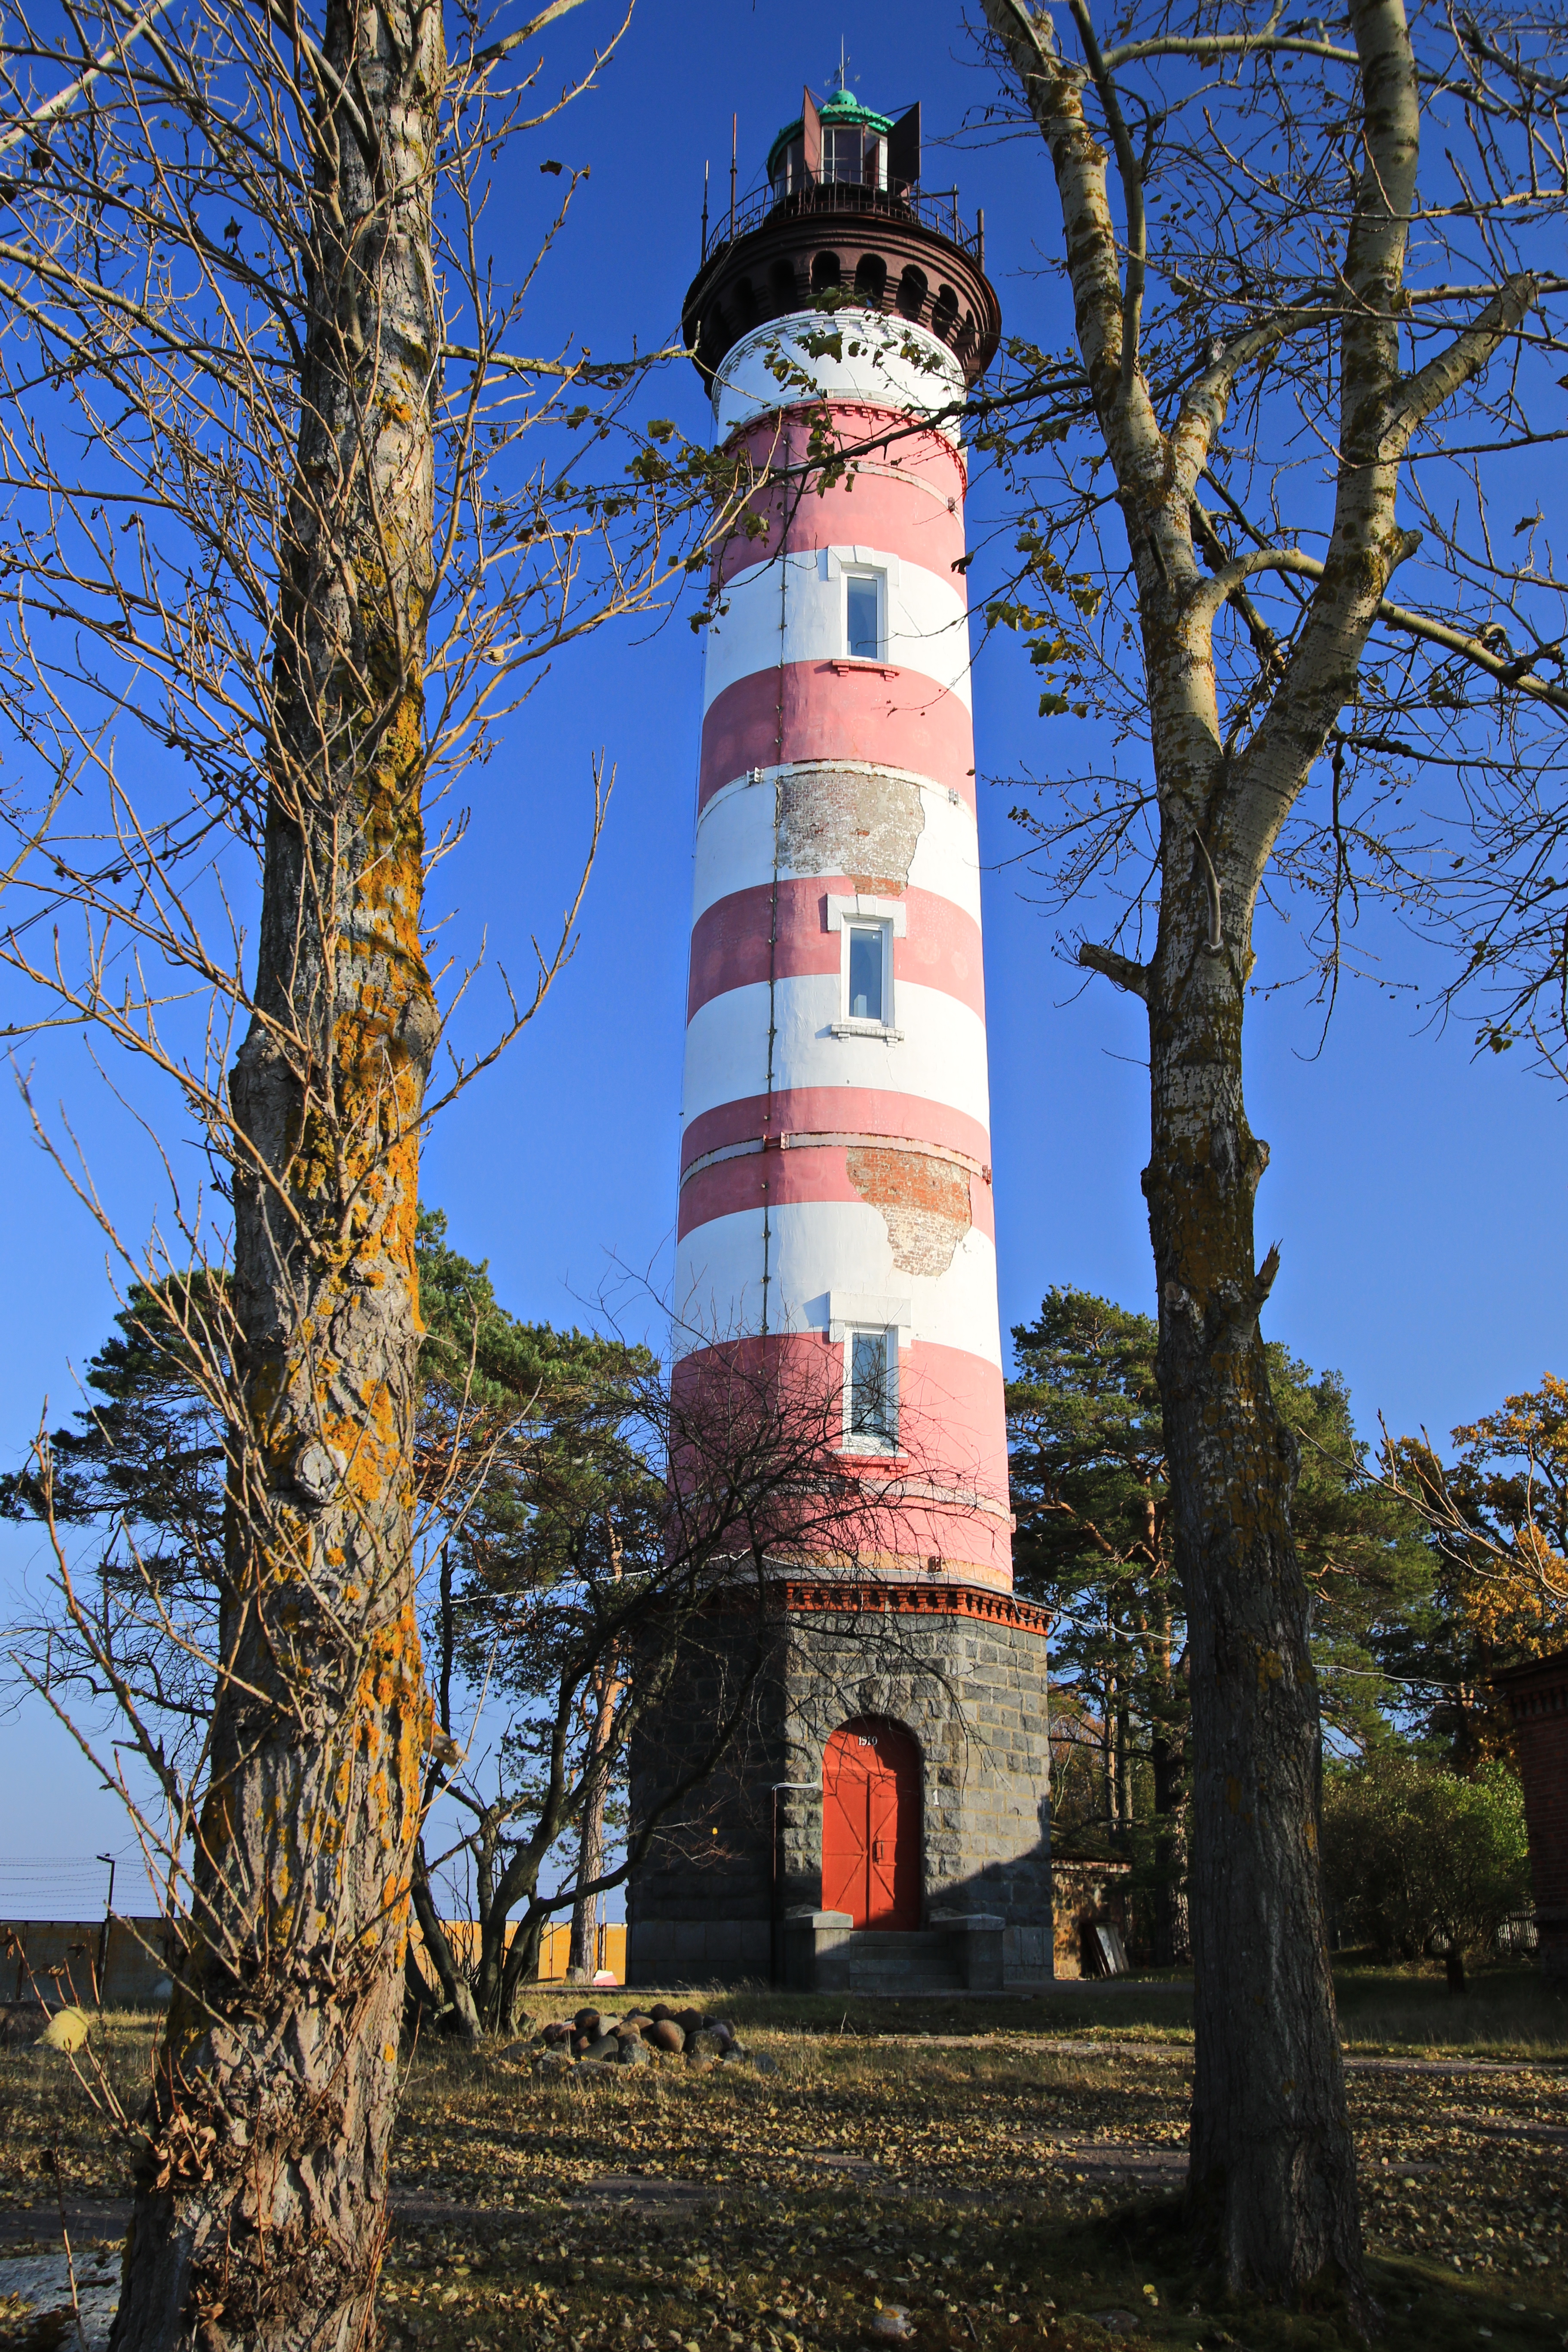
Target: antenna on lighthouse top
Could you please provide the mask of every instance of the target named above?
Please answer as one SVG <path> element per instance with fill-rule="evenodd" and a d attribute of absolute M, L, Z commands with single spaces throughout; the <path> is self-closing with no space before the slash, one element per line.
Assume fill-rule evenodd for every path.
<path fill-rule="evenodd" d="M 732 241 L 735 232 L 738 144 L 738 114 L 732 114 L 732 136 L 731 174 L 730 221 L 730 236 Z"/>
<path fill-rule="evenodd" d="M 710 161 L 705 158 L 701 232 L 701 259 L 706 262 L 709 226 L 709 201 Z"/>

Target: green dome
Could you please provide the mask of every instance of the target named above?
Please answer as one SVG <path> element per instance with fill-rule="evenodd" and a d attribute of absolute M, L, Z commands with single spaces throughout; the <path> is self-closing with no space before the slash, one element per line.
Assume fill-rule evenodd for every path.
<path fill-rule="evenodd" d="M 818 110 L 824 126 L 868 129 L 886 138 L 893 127 L 890 119 L 863 105 L 846 89 L 835 90 Z M 798 118 L 780 129 L 768 152 L 766 169 L 771 179 L 779 153 L 803 131 L 803 118 Z"/>

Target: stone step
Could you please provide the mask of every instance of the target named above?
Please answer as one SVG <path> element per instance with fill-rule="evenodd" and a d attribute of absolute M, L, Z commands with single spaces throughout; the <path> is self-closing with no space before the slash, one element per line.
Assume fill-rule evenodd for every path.
<path fill-rule="evenodd" d="M 943 1990 L 959 1989 L 963 1981 L 949 1937 L 940 1930 L 901 1931 L 867 1929 L 851 1933 L 818 1957 L 817 1979 L 821 1990 L 865 1991 L 896 1990 Z"/>

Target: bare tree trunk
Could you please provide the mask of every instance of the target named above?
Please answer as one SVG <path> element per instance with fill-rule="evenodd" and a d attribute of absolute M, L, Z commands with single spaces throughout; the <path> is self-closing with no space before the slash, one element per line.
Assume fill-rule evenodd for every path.
<path fill-rule="evenodd" d="M 604 1828 L 609 1781 L 602 1764 L 612 1736 L 620 1682 L 612 1660 L 596 1678 L 597 1685 L 595 1720 L 591 1728 L 586 1772 L 589 1785 L 583 1810 L 576 1884 L 579 1890 L 591 1885 L 603 1874 Z M 572 1909 L 568 1965 L 569 1976 L 585 1971 L 590 1978 L 596 1971 L 598 1903 L 596 1895 L 579 1893 Z"/>
<path fill-rule="evenodd" d="M 440 330 L 433 312 L 430 206 L 444 45 L 439 8 L 397 0 L 374 12 L 330 0 L 315 131 L 313 218 L 297 467 L 287 507 L 255 1013 L 231 1081 L 245 1161 L 235 1195 L 235 1285 L 248 1425 L 237 1433 L 227 1516 L 223 1658 L 193 1892 L 191 1943 L 163 2040 L 112 2340 L 117 2352 L 162 2352 L 174 2345 L 352 2352 L 369 2340 L 382 2245 L 410 1878 L 430 1719 L 416 1621 L 410 1515 L 418 1316 L 415 1259 L 418 1119 L 437 1024 L 421 947 L 424 628 L 432 561 L 434 383 Z"/>
<path fill-rule="evenodd" d="M 510 2019 L 505 2009 L 504 1988 L 509 1947 L 507 1933 L 509 1919 L 519 1895 L 516 1849 L 511 1858 L 492 1879 L 487 1897 L 481 1901 L 479 1913 L 479 1949 L 475 1977 L 475 1996 L 480 2016 L 491 2032 L 510 2031 Z M 531 1878 L 527 1891 L 532 1892 Z"/>
<path fill-rule="evenodd" d="M 568 1958 L 568 1975 L 574 1982 L 591 1979 L 597 1969 L 598 1901 L 596 1895 L 579 1894 L 572 1908 Z M 590 1804 L 584 1814 L 577 1878 L 580 1887 L 597 1878 L 602 1868 L 604 1798 L 601 1791 Z"/>
<path fill-rule="evenodd" d="M 479 1927 L 479 1951 L 474 1974 L 474 1996 L 479 2018 L 492 2032 L 507 2029 L 499 2009 L 499 1990 L 505 1960 L 507 1923 L 511 1903 L 507 1895 L 508 1867 L 501 1844 L 504 1823 L 510 1814 L 503 1801 L 479 1808 L 479 1828 L 474 1843 L 476 1871 L 476 1916 Z"/>
<path fill-rule="evenodd" d="M 416 1849 L 412 1881 L 412 1901 L 425 1948 L 440 1987 L 447 2016 L 445 2028 L 473 2046 L 481 2037 L 480 2022 L 472 1990 L 456 1959 L 435 1904 L 421 1843 Z"/>
<path fill-rule="evenodd" d="M 1160 1377 L 1192 1670 L 1192 1937 L 1197 1995 L 1189 2196 L 1201 2232 L 1232 2280 L 1309 2280 L 1359 2271 L 1359 2209 L 1319 1876 L 1317 1837 L 1321 1759 L 1317 1688 L 1307 1639 L 1307 1595 L 1289 1524 L 1295 1449 L 1273 1408 L 1257 1314 L 1267 1282 L 1254 1273 L 1253 1193 L 1267 1156 L 1247 1129 L 1240 1089 L 1240 993 L 1228 969 L 1168 915 L 1150 985 L 1154 1139 L 1145 1181 L 1161 1303 Z"/>
<path fill-rule="evenodd" d="M 1322 558 L 1259 531 L 1234 555 L 1205 515 L 1198 494 L 1239 383 L 1256 381 L 1301 331 L 1300 306 L 1215 299 L 1203 323 L 1205 360 L 1172 391 L 1156 390 L 1142 364 L 1142 320 L 1150 292 L 1145 167 L 1117 73 L 1158 50 L 1203 73 L 1214 62 L 1209 19 L 1160 16 L 1157 39 L 1100 47 L 1088 0 L 1068 0 L 1082 61 L 1060 53 L 1052 12 L 1024 0 L 984 0 L 984 14 L 1051 156 L 1089 425 L 1113 473 L 1135 584 L 1160 835 L 1158 934 L 1152 963 L 1084 941 L 1078 961 L 1145 1000 L 1149 1014 L 1152 1140 L 1144 1178 L 1160 1300 L 1159 1358 L 1175 1561 L 1185 1598 L 1192 1702 L 1192 1874 L 1196 2032 L 1189 2194 L 1198 2239 L 1231 2286 L 1288 2298 L 1331 2282 L 1345 2293 L 1358 2326 L 1372 2321 L 1318 1867 L 1319 1727 L 1304 1590 L 1289 1525 L 1295 1454 L 1270 1397 L 1258 1318 L 1279 1261 L 1254 1259 L 1253 1197 L 1268 1155 L 1248 1129 L 1243 1100 L 1242 1027 L 1258 898 L 1286 819 L 1357 688 L 1365 650 L 1395 570 L 1419 545 L 1395 511 L 1402 467 L 1414 435 L 1489 362 L 1538 300 L 1534 278 L 1511 274 L 1403 374 L 1404 264 L 1417 197 L 1422 86 L 1402 0 L 1351 0 L 1344 102 L 1360 142 L 1331 307 L 1338 404 L 1333 519 Z M 1234 600 L 1259 671 L 1225 723 L 1216 678 L 1214 624 Z M 1273 572 L 1310 581 L 1288 644 L 1259 623 L 1247 584 Z M 1124 208 L 1120 234 L 1108 194 L 1112 155 Z M 1215 145 L 1215 186 L 1228 185 L 1229 152 Z"/>
<path fill-rule="evenodd" d="M 1131 1709 L 1126 1695 L 1126 1683 L 1124 1675 L 1121 1680 L 1116 1718 L 1116 1760 L 1118 1781 L 1118 1809 L 1121 1831 L 1124 1837 L 1131 1833 L 1134 1820 L 1132 1738 Z"/>
<path fill-rule="evenodd" d="M 1103 1776 L 1103 1807 L 1105 1829 L 1108 1837 L 1114 1838 L 1119 1825 L 1118 1815 L 1119 1781 L 1116 1768 L 1115 1743 L 1115 1709 L 1116 1678 L 1107 1643 L 1107 1659 L 1101 1680 L 1100 1760 Z M 1110 1632 L 1110 1615 L 1106 1610 L 1106 1631 Z"/>
<path fill-rule="evenodd" d="M 1186 1894 L 1181 1884 L 1185 1858 L 1182 1818 L 1181 1766 L 1179 1753 L 1167 1730 L 1156 1725 L 1152 1739 L 1152 1773 L 1153 1785 L 1154 1858 L 1157 1876 L 1154 1896 L 1153 1955 L 1156 1966 L 1174 1966 L 1189 1958 Z"/>
<path fill-rule="evenodd" d="M 412 1906 L 443 1998 L 437 2006 L 445 2029 L 472 2045 L 479 2042 L 481 2029 L 470 1985 L 457 1961 L 434 1900 L 422 1836 L 416 1844 L 411 1877 Z M 447 1757 L 457 1751 L 451 1730 L 451 1696 L 456 1640 L 451 1545 L 443 1542 L 437 1559 L 438 1600 L 434 1729 Z M 440 1764 L 433 1755 L 425 1776 L 422 1814 L 427 1811 L 440 1786 Z"/>
<path fill-rule="evenodd" d="M 1173 1669 L 1173 1617 L 1168 1587 L 1162 1585 L 1157 1591 L 1153 1646 L 1158 1679 L 1151 1731 L 1151 1753 L 1156 1877 L 1153 1938 L 1155 1965 L 1173 1966 L 1190 1959 L 1187 1893 L 1183 1884 L 1186 1861 L 1183 1746 L 1173 1731 L 1179 1720 Z"/>

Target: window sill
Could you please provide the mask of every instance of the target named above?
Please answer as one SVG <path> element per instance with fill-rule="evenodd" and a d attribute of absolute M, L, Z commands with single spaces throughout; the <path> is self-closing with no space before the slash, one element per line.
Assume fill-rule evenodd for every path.
<path fill-rule="evenodd" d="M 834 1022 L 830 1025 L 830 1034 L 838 1038 L 865 1038 L 890 1044 L 903 1041 L 904 1033 L 898 1028 L 877 1023 L 852 1020 Z"/>
<path fill-rule="evenodd" d="M 900 674 L 900 666 L 867 657 L 830 657 L 827 666 L 836 674 L 860 672 L 873 672 L 890 678 Z"/>

